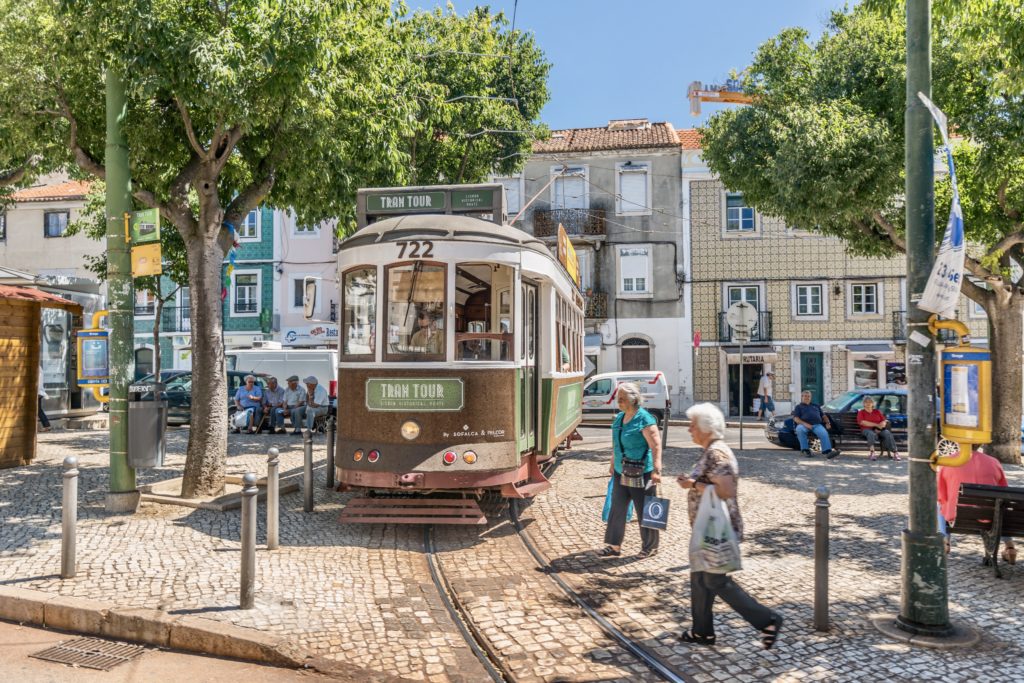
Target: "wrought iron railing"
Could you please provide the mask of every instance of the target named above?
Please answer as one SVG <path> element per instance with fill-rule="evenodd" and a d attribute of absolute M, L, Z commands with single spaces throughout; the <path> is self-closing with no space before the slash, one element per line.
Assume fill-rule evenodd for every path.
<path fill-rule="evenodd" d="M 568 235 L 604 236 L 606 232 L 605 219 L 605 211 L 601 209 L 553 209 L 551 210 L 538 210 L 533 213 L 533 220 L 534 236 L 539 237 L 557 237 L 559 223 L 563 226 Z"/>
<path fill-rule="evenodd" d="M 588 294 L 585 294 L 585 318 L 608 318 L 608 295 L 604 292 L 592 291 Z"/>
<path fill-rule="evenodd" d="M 234 313 L 254 313 L 258 311 L 258 301 L 238 301 L 236 300 L 234 304 Z"/>
<path fill-rule="evenodd" d="M 750 335 L 750 342 L 769 342 L 773 340 L 772 331 L 772 312 L 764 311 L 758 313 L 758 319 L 756 324 Z M 736 337 L 726 319 L 726 312 L 719 313 L 719 342 L 735 343 Z"/>

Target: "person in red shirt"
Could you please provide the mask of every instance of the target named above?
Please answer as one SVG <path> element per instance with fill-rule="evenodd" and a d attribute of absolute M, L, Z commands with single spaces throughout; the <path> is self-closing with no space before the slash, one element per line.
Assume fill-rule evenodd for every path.
<path fill-rule="evenodd" d="M 888 451 L 894 460 L 899 461 L 900 457 L 896 447 L 894 436 L 889 428 L 889 422 L 880 410 L 875 408 L 874 399 L 869 396 L 864 398 L 862 409 L 858 411 L 856 419 L 859 426 L 870 447 L 869 458 L 873 461 L 877 460 L 875 449 L 876 444 L 881 442 L 881 451 Z"/>
<path fill-rule="evenodd" d="M 1008 483 L 1001 465 L 997 459 L 978 450 L 973 450 L 971 459 L 961 467 L 940 467 L 937 473 L 937 498 L 940 515 L 940 530 L 946 537 L 946 551 L 949 552 L 950 545 L 947 525 L 954 525 L 958 500 L 961 484 L 980 484 L 1007 487 Z M 1004 536 L 1005 548 L 1002 554 L 1003 560 L 1010 564 L 1016 564 L 1016 549 L 1011 538 Z"/>

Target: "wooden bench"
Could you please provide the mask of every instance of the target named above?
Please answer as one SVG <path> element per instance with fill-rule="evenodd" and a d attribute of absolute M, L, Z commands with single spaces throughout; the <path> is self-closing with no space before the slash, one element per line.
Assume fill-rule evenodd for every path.
<path fill-rule="evenodd" d="M 948 526 L 951 533 L 981 535 L 985 550 L 984 565 L 993 564 L 996 578 L 1003 578 L 998 564 L 1000 539 L 1004 536 L 1024 539 L 1024 488 L 973 484 L 962 484 L 959 494 L 955 523 Z"/>
<path fill-rule="evenodd" d="M 832 429 L 829 433 L 833 442 L 844 445 L 847 442 L 867 444 L 867 440 L 857 422 L 856 412 L 840 413 L 838 426 L 832 419 Z M 907 439 L 907 429 L 891 428 L 897 446 L 906 444 Z"/>

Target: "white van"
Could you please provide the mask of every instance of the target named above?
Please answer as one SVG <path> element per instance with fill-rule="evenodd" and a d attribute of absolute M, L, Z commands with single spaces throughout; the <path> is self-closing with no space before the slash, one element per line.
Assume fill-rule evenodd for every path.
<path fill-rule="evenodd" d="M 634 371 L 606 373 L 594 375 L 587 379 L 583 387 L 582 412 L 584 423 L 611 423 L 619 411 L 615 397 L 619 385 L 628 382 L 635 382 L 639 384 L 644 400 L 643 406 L 661 423 L 670 415 L 671 402 L 669 396 L 669 387 L 663 373 L 656 371 Z"/>
<path fill-rule="evenodd" d="M 296 375 L 301 379 L 311 375 L 317 377 L 319 384 L 329 389 L 337 379 L 338 353 L 337 349 L 278 349 L 258 348 L 256 349 L 235 349 L 226 351 L 227 369 L 235 371 L 261 373 L 277 377 L 280 384 L 284 385 L 288 376 Z"/>

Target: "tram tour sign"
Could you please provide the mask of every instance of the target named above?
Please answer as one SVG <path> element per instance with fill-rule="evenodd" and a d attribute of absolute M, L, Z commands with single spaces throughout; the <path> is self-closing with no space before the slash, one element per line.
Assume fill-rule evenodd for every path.
<path fill-rule="evenodd" d="M 464 389 L 463 380 L 458 378 L 368 378 L 366 382 L 366 406 L 369 411 L 397 411 L 452 412 L 462 410 L 464 403 Z"/>
<path fill-rule="evenodd" d="M 502 225 L 506 217 L 504 189 L 501 184 L 492 183 L 488 184 L 448 185 L 409 187 L 359 189 L 357 196 L 357 222 L 359 229 L 378 220 L 404 215 L 421 214 L 454 214 L 475 216 Z"/>

